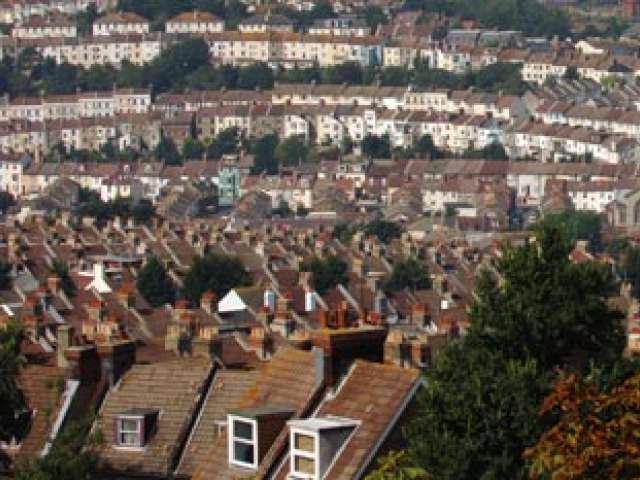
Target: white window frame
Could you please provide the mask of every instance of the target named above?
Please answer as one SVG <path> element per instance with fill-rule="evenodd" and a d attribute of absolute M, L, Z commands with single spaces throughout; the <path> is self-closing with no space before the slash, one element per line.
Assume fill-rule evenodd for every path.
<path fill-rule="evenodd" d="M 228 415 L 228 425 L 227 429 L 228 433 L 228 460 L 230 464 L 253 469 L 257 469 L 258 465 L 258 439 L 257 435 L 258 431 L 257 426 L 257 421 L 249 418 L 233 415 Z M 253 463 L 249 463 L 238 460 L 235 457 L 235 445 L 236 441 L 245 445 L 252 445 L 253 449 Z M 235 436 L 235 421 L 251 425 L 252 429 L 252 440 L 249 440 Z"/>
<path fill-rule="evenodd" d="M 290 431 L 290 473 L 292 477 L 308 480 L 320 478 L 320 468 L 318 455 L 319 449 L 319 434 L 316 432 L 311 432 L 303 429 L 291 428 Z M 295 438 L 296 434 L 308 437 L 312 437 L 314 440 L 314 451 L 313 453 L 303 450 L 296 449 L 295 442 Z M 314 473 L 312 474 L 297 471 L 295 464 L 296 457 L 302 457 L 306 459 L 314 461 Z"/>
<path fill-rule="evenodd" d="M 144 417 L 133 416 L 123 415 L 118 415 L 117 434 L 117 446 L 125 448 L 140 448 L 143 446 L 142 443 L 140 423 L 144 421 Z M 132 421 L 136 422 L 136 431 L 127 430 L 123 430 L 123 421 Z M 135 434 L 137 439 L 136 443 L 124 443 L 122 439 L 123 439 L 123 434 Z"/>

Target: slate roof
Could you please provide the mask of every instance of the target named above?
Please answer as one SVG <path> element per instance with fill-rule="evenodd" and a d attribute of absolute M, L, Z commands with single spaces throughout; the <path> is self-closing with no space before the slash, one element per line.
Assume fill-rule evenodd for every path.
<path fill-rule="evenodd" d="M 106 441 L 98 448 L 99 469 L 107 472 L 113 470 L 124 473 L 166 476 L 172 472 L 176 458 L 190 422 L 203 387 L 213 368 L 207 360 L 198 358 L 169 361 L 150 365 L 135 365 L 127 372 L 116 386 L 107 394 L 96 425 L 102 431 Z M 143 449 L 119 449 L 113 446 L 113 424 L 118 415 L 135 408 L 157 409 L 159 413 L 155 432 Z"/>
<path fill-rule="evenodd" d="M 189 440 L 183 457 L 177 471 L 178 475 L 192 475 L 196 467 L 207 462 L 210 448 L 214 439 L 218 437 L 218 422 L 226 421 L 226 416 L 229 411 L 237 406 L 246 392 L 258 379 L 257 370 L 222 370 L 217 373 L 210 389 L 200 417 Z"/>

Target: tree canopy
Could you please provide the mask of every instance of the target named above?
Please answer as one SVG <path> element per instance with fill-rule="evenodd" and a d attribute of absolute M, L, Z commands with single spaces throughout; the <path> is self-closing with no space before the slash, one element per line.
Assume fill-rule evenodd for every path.
<path fill-rule="evenodd" d="M 385 289 L 391 291 L 397 291 L 407 288 L 412 291 L 419 289 L 425 289 L 429 288 L 431 284 L 427 269 L 425 265 L 414 258 L 410 258 L 394 265 L 391 275 L 385 283 Z"/>
<path fill-rule="evenodd" d="M 182 291 L 182 295 L 193 304 L 198 304 L 201 296 L 205 291 L 214 291 L 220 299 L 231 289 L 237 287 L 250 285 L 251 279 L 239 258 L 221 254 L 215 254 L 211 253 L 201 257 L 196 257 L 184 278 Z"/>
<path fill-rule="evenodd" d="M 390 242 L 392 239 L 401 237 L 402 229 L 400 225 L 394 222 L 383 220 L 373 220 L 364 226 L 364 233 L 369 236 L 372 235 L 376 236 L 380 241 L 386 244 Z"/>
<path fill-rule="evenodd" d="M 345 261 L 333 255 L 322 258 L 315 256 L 305 259 L 300 266 L 300 271 L 312 273 L 313 281 L 315 289 L 321 295 L 325 293 L 331 288 L 341 284 L 346 285 L 348 282 L 348 266 Z"/>
<path fill-rule="evenodd" d="M 21 364 L 18 357 L 19 351 L 19 347 L 22 337 L 22 332 L 16 325 L 11 325 L 5 330 L 0 329 L 0 440 L 9 442 L 13 435 L 15 419 L 15 412 L 20 411 L 25 406 L 25 399 L 17 383 L 17 377 Z"/>
<path fill-rule="evenodd" d="M 560 420 L 545 432 L 536 444 L 525 452 L 525 456 L 530 462 L 531 478 L 614 479 L 636 479 L 640 477 L 640 454 L 638 425 L 640 425 L 640 374 L 636 373 L 610 391 L 604 390 L 574 374 L 562 378 L 555 384 L 552 392 L 544 401 L 540 414 L 545 415 L 560 413 Z"/>
<path fill-rule="evenodd" d="M 153 307 L 158 307 L 164 304 L 173 302 L 176 295 L 176 288 L 174 282 L 168 274 L 164 266 L 157 257 L 152 256 L 140 270 L 137 277 L 137 287 L 140 292 L 148 303 Z"/>
<path fill-rule="evenodd" d="M 596 366 L 607 369 L 620 359 L 625 343 L 622 316 L 609 308 L 606 298 L 614 285 L 610 272 L 595 263 L 572 264 L 567 258 L 573 246 L 562 229 L 552 225 L 544 225 L 537 231 L 535 240 L 519 247 L 504 246 L 502 254 L 490 271 L 485 271 L 477 282 L 474 302 L 470 311 L 471 324 L 465 336 L 449 345 L 436 364 L 427 374 L 427 386 L 422 396 L 419 417 L 407 430 L 410 451 L 415 461 L 436 478 L 449 479 L 471 478 L 484 479 L 504 478 L 517 479 L 528 478 L 522 453 L 534 444 L 541 433 L 552 424 L 552 418 L 536 415 L 558 369 L 583 373 Z"/>

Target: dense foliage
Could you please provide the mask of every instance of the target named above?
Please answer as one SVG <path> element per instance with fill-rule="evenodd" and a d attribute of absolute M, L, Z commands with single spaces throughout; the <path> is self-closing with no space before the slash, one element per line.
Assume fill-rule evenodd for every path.
<path fill-rule="evenodd" d="M 20 390 L 16 381 L 20 366 L 20 361 L 18 357 L 19 351 L 19 347 L 22 337 L 22 332 L 15 326 L 11 325 L 5 330 L 0 329 L 0 441 L 11 441 L 15 418 L 15 412 L 20 411 L 24 408 L 25 402 L 24 396 Z"/>
<path fill-rule="evenodd" d="M 383 220 L 374 220 L 364 226 L 364 233 L 368 236 L 374 235 L 382 242 L 386 244 L 390 242 L 392 239 L 401 237 L 402 229 L 400 225 L 394 222 Z"/>
<path fill-rule="evenodd" d="M 313 282 L 316 291 L 321 295 L 325 293 L 331 288 L 335 287 L 339 284 L 346 285 L 348 282 L 348 266 L 345 261 L 333 255 L 322 258 L 315 256 L 305 259 L 300 266 L 300 271 L 305 272 L 312 272 Z"/>
<path fill-rule="evenodd" d="M 557 35 L 564 38 L 570 33 L 570 24 L 566 15 L 560 10 L 551 8 L 537 0 L 484 0 L 480 2 L 473 0 L 412 0 L 413 7 L 419 7 L 430 13 L 442 14 L 452 17 L 458 17 L 475 20 L 485 27 L 490 27 L 505 30 L 518 30 L 530 35 L 541 35 L 550 36 Z"/>
<path fill-rule="evenodd" d="M 548 416 L 538 417 L 537 412 L 559 368 L 580 372 L 598 366 L 607 369 L 620 358 L 625 342 L 621 315 L 608 307 L 604 297 L 613 289 L 613 279 L 606 269 L 593 263 L 573 264 L 567 259 L 572 246 L 564 231 L 554 226 L 545 225 L 536 233 L 536 240 L 521 247 L 505 247 L 502 257 L 495 262 L 492 273 L 485 272 L 477 282 L 476 299 L 470 311 L 471 325 L 465 337 L 451 344 L 428 375 L 426 391 L 422 397 L 419 419 L 411 424 L 407 432 L 414 460 L 436 478 L 449 479 L 471 478 L 482 479 L 506 478 L 525 479 L 527 474 L 522 454 L 554 420 Z"/>
<path fill-rule="evenodd" d="M 97 435 L 89 434 L 93 418 L 89 416 L 66 426 L 58 436 L 48 454 L 42 457 L 38 456 L 29 459 L 18 467 L 15 477 L 18 480 L 90 480 L 95 477 L 94 473 L 96 464 L 96 457 L 93 448 L 103 440 Z"/>
<path fill-rule="evenodd" d="M 62 260 L 58 259 L 54 259 L 51 265 L 51 269 L 52 273 L 56 275 L 60 280 L 60 287 L 68 297 L 74 296 L 76 292 L 76 286 L 73 280 L 70 275 L 68 264 Z"/>
<path fill-rule="evenodd" d="M 427 268 L 424 263 L 420 262 L 415 258 L 410 258 L 394 265 L 391 275 L 385 283 L 385 289 L 389 291 L 397 291 L 407 288 L 412 291 L 419 289 L 425 289 L 429 288 L 431 284 Z"/>
<path fill-rule="evenodd" d="M 546 215 L 542 221 L 543 224 L 559 228 L 563 228 L 569 235 L 568 240 L 573 243 L 578 240 L 588 241 L 590 250 L 599 252 L 602 248 L 601 230 L 602 226 L 602 219 L 597 213 L 589 211 L 566 211 L 561 213 Z"/>
<path fill-rule="evenodd" d="M 531 478 L 614 479 L 636 479 L 640 477 L 640 432 L 637 428 L 640 424 L 640 374 L 635 374 L 610 391 L 605 391 L 575 375 L 570 375 L 558 381 L 550 395 L 544 400 L 541 415 L 560 413 L 560 421 L 546 431 L 535 446 L 527 450 L 525 457 L 531 461 Z"/>
<path fill-rule="evenodd" d="M 251 279 L 244 267 L 240 259 L 222 254 L 208 254 L 203 257 L 196 257 L 184 278 L 182 292 L 182 296 L 188 300 L 194 305 L 199 303 L 201 295 L 206 291 L 214 291 L 220 299 L 231 289 L 237 287 L 250 285 Z"/>
<path fill-rule="evenodd" d="M 173 302 L 176 295 L 176 288 L 174 282 L 168 274 L 166 269 L 156 256 L 150 258 L 140 270 L 137 277 L 137 287 L 140 292 L 148 303 L 153 307 L 158 307 L 164 304 Z"/>

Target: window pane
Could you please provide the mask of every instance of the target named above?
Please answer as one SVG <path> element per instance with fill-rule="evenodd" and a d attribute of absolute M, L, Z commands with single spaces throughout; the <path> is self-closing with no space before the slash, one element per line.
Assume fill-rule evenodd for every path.
<path fill-rule="evenodd" d="M 314 460 L 299 456 L 295 456 L 295 468 L 296 472 L 308 474 L 312 475 L 315 474 L 315 464 Z"/>
<path fill-rule="evenodd" d="M 140 445 L 138 433 L 121 433 L 120 436 L 120 443 L 121 445 L 132 446 L 138 446 Z"/>
<path fill-rule="evenodd" d="M 295 449 L 305 451 L 310 453 L 314 453 L 314 438 L 310 436 L 298 434 L 296 432 L 295 437 Z"/>
<path fill-rule="evenodd" d="M 234 442 L 234 459 L 239 462 L 250 464 L 254 464 L 253 445 L 251 444 L 247 444 L 240 442 Z"/>
<path fill-rule="evenodd" d="M 234 423 L 234 437 L 241 438 L 247 440 L 253 440 L 253 428 L 252 424 L 245 422 L 235 420 Z"/>
<path fill-rule="evenodd" d="M 121 431 L 136 432 L 138 431 L 138 422 L 137 420 L 129 419 L 122 419 L 120 425 L 120 427 Z"/>

